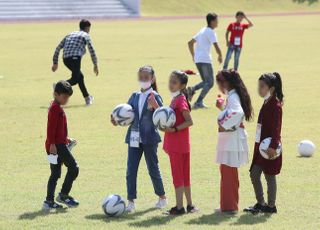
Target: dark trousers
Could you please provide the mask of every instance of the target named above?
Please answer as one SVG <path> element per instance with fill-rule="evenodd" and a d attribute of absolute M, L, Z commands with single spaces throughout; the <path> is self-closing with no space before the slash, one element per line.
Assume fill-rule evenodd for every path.
<path fill-rule="evenodd" d="M 73 182 L 77 177 L 79 173 L 79 168 L 76 161 L 75 160 L 71 153 L 68 149 L 65 144 L 58 144 L 56 145 L 58 156 L 58 164 L 50 164 L 51 174 L 48 181 L 47 190 L 47 195 L 46 200 L 51 201 L 55 200 L 54 199 L 54 195 L 57 182 L 61 175 L 61 170 L 62 162 L 67 168 L 67 173 L 64 182 L 62 186 L 61 193 L 65 195 L 68 195 L 72 187 Z"/>
<path fill-rule="evenodd" d="M 130 145 L 128 150 L 127 171 L 126 177 L 127 185 L 127 197 L 130 201 L 137 198 L 137 191 L 136 187 L 137 183 L 137 174 L 140 161 L 143 153 L 144 155 L 148 170 L 153 184 L 154 190 L 156 195 L 161 196 L 165 195 L 165 193 L 161 175 L 160 170 L 158 164 L 157 149 L 158 145 L 146 145 L 140 144 L 140 148 L 130 147 Z"/>
<path fill-rule="evenodd" d="M 84 82 L 84 76 L 81 71 L 81 57 L 71 57 L 67 58 L 64 58 L 63 60 L 65 65 L 72 73 L 71 79 L 67 80 L 72 86 L 78 84 L 81 91 L 83 95 L 83 97 L 88 97 L 89 95 Z"/>

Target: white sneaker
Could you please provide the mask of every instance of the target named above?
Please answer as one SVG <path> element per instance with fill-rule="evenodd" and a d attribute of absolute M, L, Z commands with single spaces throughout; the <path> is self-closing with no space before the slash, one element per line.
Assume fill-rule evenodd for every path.
<path fill-rule="evenodd" d="M 165 197 L 165 199 L 161 199 L 161 197 L 156 204 L 155 207 L 159 209 L 162 209 L 168 205 L 168 201 Z"/>
<path fill-rule="evenodd" d="M 135 211 L 135 206 L 134 202 L 130 201 L 128 201 L 128 204 L 126 208 L 126 212 L 130 212 L 128 213 L 133 212 Z"/>
<path fill-rule="evenodd" d="M 90 95 L 86 97 L 85 100 L 87 106 L 88 106 L 92 105 L 94 98 L 94 97 Z"/>

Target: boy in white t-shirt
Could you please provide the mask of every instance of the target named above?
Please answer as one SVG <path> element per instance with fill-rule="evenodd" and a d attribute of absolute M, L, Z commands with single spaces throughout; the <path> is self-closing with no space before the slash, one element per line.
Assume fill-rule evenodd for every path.
<path fill-rule="evenodd" d="M 217 37 L 214 29 L 218 27 L 218 16 L 214 13 L 209 13 L 206 17 L 207 23 L 207 27 L 202 28 L 192 39 L 188 42 L 189 50 L 200 74 L 202 81 L 198 84 L 192 87 L 188 87 L 188 100 L 191 101 L 192 97 L 198 89 L 203 89 L 193 107 L 195 109 L 204 108 L 208 108 L 204 105 L 203 100 L 206 95 L 213 86 L 214 82 L 213 73 L 212 61 L 211 50 L 212 45 L 214 46 L 216 51 L 218 55 L 218 62 L 222 64 L 222 56 L 221 51 L 218 44 Z M 197 44 L 195 50 L 194 47 L 195 42 Z"/>

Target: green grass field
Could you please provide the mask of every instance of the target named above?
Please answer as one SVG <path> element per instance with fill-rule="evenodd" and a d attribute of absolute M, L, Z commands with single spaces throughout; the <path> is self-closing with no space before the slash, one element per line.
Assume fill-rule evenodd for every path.
<path fill-rule="evenodd" d="M 320 214 L 318 208 L 320 199 L 319 170 L 319 151 L 311 158 L 298 158 L 296 147 L 301 139 L 310 139 L 320 146 L 318 117 L 320 113 L 319 100 L 320 83 L 319 72 L 319 16 L 289 16 L 285 17 L 252 17 L 255 27 L 246 32 L 240 67 L 241 74 L 250 91 L 256 113 L 254 122 L 246 124 L 249 135 L 250 146 L 253 146 L 257 116 L 262 100 L 256 93 L 257 80 L 261 73 L 268 71 L 278 71 L 283 75 L 285 100 L 282 137 L 284 149 L 284 161 L 282 173 L 278 176 L 278 191 L 277 204 L 279 213 L 274 216 L 238 214 L 232 217 L 213 213 L 219 202 L 219 178 L 218 165 L 214 163 L 217 128 L 216 123 L 217 111 L 213 105 L 217 92 L 216 85 L 205 100 L 212 108 L 204 111 L 193 111 L 194 126 L 191 130 L 192 156 L 192 181 L 194 202 L 201 208 L 201 213 L 174 218 L 162 215 L 160 211 L 152 209 L 156 199 L 143 159 L 139 170 L 137 212 L 120 218 L 106 218 L 101 209 L 101 202 L 106 195 L 114 193 L 126 196 L 125 177 L 127 148 L 124 142 L 126 128 L 114 127 L 109 123 L 109 114 L 115 105 L 126 102 L 132 91 L 137 90 L 136 73 L 139 66 L 149 64 L 154 66 L 164 103 L 169 105 L 170 99 L 167 84 L 169 73 L 175 69 L 195 68 L 187 49 L 187 41 L 204 24 L 204 20 L 116 21 L 98 21 L 93 23 L 92 36 L 100 62 L 100 76 L 94 78 L 89 54 L 84 58 L 83 67 L 88 89 L 96 97 L 93 107 L 83 107 L 84 102 L 77 87 L 69 105 L 65 108 L 69 121 L 69 134 L 78 140 L 78 146 L 73 150 L 80 167 L 80 173 L 71 193 L 82 202 L 78 209 L 69 209 L 59 213 L 47 213 L 40 210 L 45 196 L 49 169 L 44 150 L 46 128 L 47 108 L 52 97 L 52 82 L 69 77 L 69 73 L 60 60 L 60 69 L 54 75 L 50 70 L 53 51 L 59 40 L 67 33 L 76 28 L 76 22 L 46 23 L 2 24 L 0 28 L 0 99 L 0 162 L 1 168 L 0 181 L 0 229 L 171 229 L 175 228 L 196 229 L 308 229 L 320 229 Z M 240 210 L 255 202 L 247 166 L 240 169 Z M 168 158 L 159 147 L 160 165 L 170 205 L 174 205 L 174 192 L 172 184 Z M 230 19 L 222 19 L 217 31 L 224 54 L 226 50 L 224 39 L 224 31 Z M 196 83 L 200 77 L 190 76 L 190 84 Z M 221 68 L 215 61 L 215 71 Z"/>

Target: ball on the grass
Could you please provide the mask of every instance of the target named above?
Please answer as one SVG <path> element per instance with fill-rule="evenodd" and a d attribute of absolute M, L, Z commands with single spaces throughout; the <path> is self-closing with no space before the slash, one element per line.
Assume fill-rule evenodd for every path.
<path fill-rule="evenodd" d="M 153 121 L 154 125 L 160 128 L 168 128 L 173 127 L 176 121 L 176 117 L 175 113 L 173 109 L 169 107 L 164 106 L 155 110 L 154 114 L 153 115 Z"/>
<path fill-rule="evenodd" d="M 127 126 L 131 124 L 133 122 L 134 118 L 134 112 L 132 106 L 128 104 L 118 104 L 114 109 L 112 113 L 112 116 L 119 126 Z"/>
<path fill-rule="evenodd" d="M 126 204 L 124 200 L 121 196 L 112 194 L 105 198 L 102 204 L 102 208 L 105 214 L 110 217 L 118 217 L 122 215 L 125 211 L 126 207 Z"/>
<path fill-rule="evenodd" d="M 309 157 L 313 155 L 316 149 L 316 147 L 315 145 L 312 141 L 308 140 L 302 140 L 298 145 L 298 151 L 301 156 L 305 157 Z"/>

